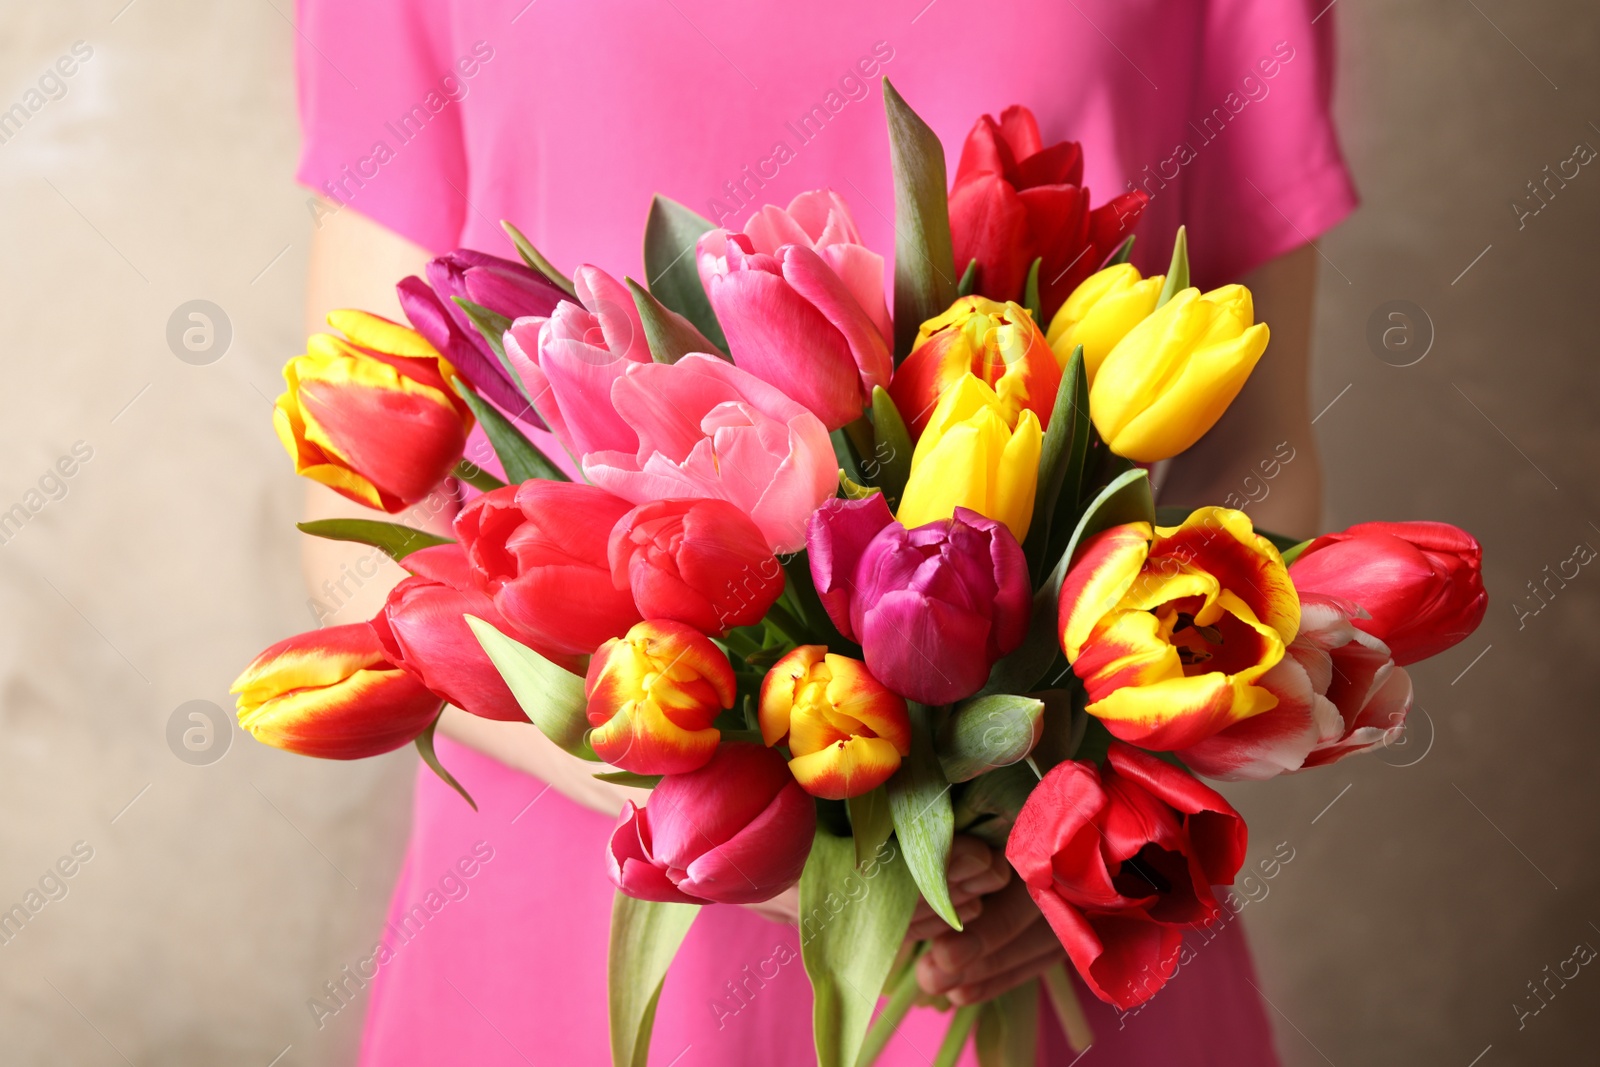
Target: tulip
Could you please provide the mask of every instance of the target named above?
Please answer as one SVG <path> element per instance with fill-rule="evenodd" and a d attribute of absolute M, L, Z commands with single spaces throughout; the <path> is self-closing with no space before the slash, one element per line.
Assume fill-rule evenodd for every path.
<path fill-rule="evenodd" d="M 1076 142 L 1060 142 L 1045 148 L 1032 112 L 1015 105 L 1003 111 L 999 122 L 985 114 L 967 136 L 948 200 L 955 265 L 958 272 L 974 259 L 978 261 L 977 291 L 996 300 L 1019 300 L 1033 259 L 1042 257 L 1039 281 L 1043 315 L 1048 319 L 1072 290 L 1100 266 L 1133 229 L 1149 198 L 1143 191 L 1128 192 L 1091 211 L 1088 189 L 1082 188 L 1082 149 Z"/>
<path fill-rule="evenodd" d="M 653 501 L 635 508 L 618 521 L 610 535 L 609 554 L 613 585 L 631 590 L 634 602 L 644 618 L 678 620 L 706 633 L 720 635 L 730 628 L 758 623 L 785 588 L 784 572 L 760 531 L 744 513 L 722 499 Z"/>
<path fill-rule="evenodd" d="M 708 297 L 727 338 L 733 363 L 778 388 L 816 415 L 829 430 L 838 429 L 860 417 L 876 386 L 888 386 L 894 366 L 884 333 L 825 259 L 804 244 L 787 244 L 769 252 L 757 252 L 751 236 L 715 229 L 699 239 L 699 263 Z"/>
<path fill-rule="evenodd" d="M 1300 627 L 1300 604 L 1277 550 L 1254 530 L 1242 511 L 1202 507 L 1177 527 L 1156 527 L 1141 521 L 1113 527 L 1086 540 L 1077 550 L 1059 594 L 1061 647 L 1088 691 L 1088 713 L 1099 718 L 1112 735 L 1150 750 L 1186 749 L 1229 726 L 1272 709 L 1277 699 L 1258 682 L 1279 661 Z"/>
<path fill-rule="evenodd" d="M 492 349 L 454 298 L 460 297 L 509 318 L 549 315 L 566 293 L 542 275 L 519 263 L 470 249 L 460 249 L 431 261 L 426 268 L 427 281 L 414 275 L 396 285 L 401 306 L 412 325 L 451 360 L 465 378 L 479 393 L 513 416 L 542 427 Z"/>
<path fill-rule="evenodd" d="M 597 755 L 610 764 L 638 774 L 683 774 L 705 765 L 716 751 L 720 734 L 712 725 L 721 710 L 733 707 L 736 682 L 727 656 L 706 637 L 686 624 L 665 620 L 647 620 L 632 627 L 624 637 L 609 640 L 593 655 L 586 677 L 587 717 L 593 729 L 588 738 Z"/>
<path fill-rule="evenodd" d="M 1141 279 L 1138 270 L 1130 264 L 1124 263 L 1106 268 L 1092 275 L 1073 290 L 1050 322 L 1047 341 L 1059 365 L 1064 368 L 1076 347 L 1082 344 L 1085 373 L 1091 386 L 1104 359 L 1130 330 L 1154 311 L 1165 280 L 1161 274 Z"/>
<path fill-rule="evenodd" d="M 1245 858 L 1248 828 L 1237 812 L 1223 797 L 1182 770 L 1130 746 L 1113 741 L 1101 767 L 1085 761 L 1066 761 L 1049 771 L 1028 796 L 1009 835 L 1005 853 L 1092 993 L 1125 1012 L 1153 996 L 1175 973 L 1185 930 L 1211 924 L 1221 914 L 1211 886 L 1232 883 Z"/>
<path fill-rule="evenodd" d="M 386 657 L 371 627 L 366 622 L 311 631 L 277 643 L 257 656 L 233 683 L 240 725 L 261 742 L 304 755 L 338 759 L 355 759 L 384 753 L 411 742 L 437 718 L 443 702 Z"/>
<path fill-rule="evenodd" d="M 1026 538 L 1033 512 L 1043 432 L 1038 418 L 1031 409 L 1022 409 L 1013 426 L 1005 420 L 1004 407 L 993 389 L 969 374 L 950 387 L 941 398 L 913 452 L 909 477 L 901 498 L 898 518 L 906 527 L 916 527 L 949 517 L 962 507 L 1003 523 L 1019 543 Z"/>
<path fill-rule="evenodd" d="M 1481 546 L 1469 533 L 1445 522 L 1367 522 L 1315 539 L 1296 560 L 1289 573 L 1302 593 L 1320 593 L 1353 601 L 1366 613 L 1352 624 L 1388 645 L 1397 664 L 1407 665 L 1441 653 L 1473 633 L 1486 613 L 1487 597 L 1481 578 Z"/>
<path fill-rule="evenodd" d="M 596 487 L 575 483 L 531 480 L 520 485 L 498 488 L 467 503 L 453 524 L 479 587 L 491 597 L 497 610 L 523 639 L 545 655 L 589 655 L 606 640 L 620 636 L 642 618 L 628 590 L 614 586 L 606 545 L 613 527 L 630 509 L 630 504 Z"/>
<path fill-rule="evenodd" d="M 512 637 L 517 633 L 498 612 L 489 596 L 477 588 L 465 554 L 459 544 L 444 544 L 412 552 L 399 562 L 411 574 L 392 589 L 381 612 L 371 624 L 387 657 L 447 702 L 481 718 L 521 722 L 528 718 L 463 618 L 470 613 Z M 541 648 L 541 652 L 572 670 L 578 662 L 554 650 Z"/>
<path fill-rule="evenodd" d="M 1031 315 L 1016 303 L 1000 304 L 982 297 L 971 296 L 958 299 L 946 312 L 922 324 L 912 351 L 896 372 L 889 390 L 914 439 L 923 433 L 941 396 L 965 377 L 974 376 L 994 389 L 1005 423 L 1014 427 L 1023 408 L 1033 412 L 1042 426 L 1047 426 L 1060 384 L 1060 368 Z"/>
<path fill-rule="evenodd" d="M 1095 427 L 1114 453 L 1141 463 L 1152 463 L 1175 456 L 1192 446 L 1217 422 L 1244 384 L 1268 344 L 1269 332 L 1266 323 L 1253 324 L 1252 294 L 1244 286 L 1230 285 L 1205 293 L 1187 288 L 1136 325 L 1115 345 L 1098 368 L 1090 392 L 1090 414 Z"/>
<path fill-rule="evenodd" d="M 1002 524 L 960 507 L 952 517 L 910 530 L 892 518 L 880 494 L 862 500 L 829 500 L 811 518 L 806 545 L 815 586 L 831 619 L 845 637 L 862 645 L 868 672 L 895 692 L 925 704 L 944 704 L 970 696 L 983 686 L 994 662 L 1017 648 L 1027 633 L 1032 607 L 1031 585 L 1022 548 Z"/>
<path fill-rule="evenodd" d="M 615 451 L 592 453 L 584 458 L 584 471 L 591 482 L 637 504 L 659 499 L 718 498 L 727 500 L 753 520 L 774 553 L 790 553 L 804 545 L 807 516 L 837 492 L 837 462 L 828 433 L 818 418 L 773 386 L 711 355 L 692 353 L 673 364 L 630 365 L 611 389 L 615 411 L 639 434 L 638 452 Z"/>
<path fill-rule="evenodd" d="M 627 801 L 607 846 L 608 874 L 615 887 L 631 897 L 659 902 L 745 904 L 768 900 L 798 882 L 816 831 L 816 805 L 786 771 L 781 755 L 751 742 L 722 743 L 709 763 L 690 773 L 668 775 L 653 791 L 646 808 Z"/>
<path fill-rule="evenodd" d="M 1184 764 L 1197 773 L 1225 780 L 1259 780 L 1333 762 L 1354 754 L 1395 743 L 1402 735 L 1413 695 L 1409 675 L 1395 664 L 1386 645 L 1358 628 L 1357 607 L 1349 601 L 1302 592 L 1302 617 L 1299 633 L 1280 662 L 1260 678 L 1260 686 L 1278 698 L 1275 708 L 1239 722 L 1178 753 Z"/>
<path fill-rule="evenodd" d="M 808 794 L 837 801 L 861 795 L 887 782 L 910 752 L 911 732 L 906 700 L 880 683 L 860 661 L 827 652 L 825 645 L 804 645 L 786 654 L 770 668 L 761 685 L 758 715 L 763 740 L 769 747 L 787 738 L 791 754 L 788 768 Z"/>
<path fill-rule="evenodd" d="M 584 264 L 573 273 L 578 304 L 565 299 L 545 317 L 534 316 L 517 319 L 504 337 L 507 359 L 520 375 L 536 408 L 552 433 L 577 457 L 599 450 L 635 451 L 639 445 L 637 435 L 611 406 L 611 386 L 631 364 L 653 361 L 637 310 L 629 291 L 600 269 Z"/>
<path fill-rule="evenodd" d="M 446 478 L 462 456 L 474 418 L 451 386 L 456 371 L 419 334 L 381 317 L 353 310 L 332 311 L 327 321 L 346 335 L 315 334 L 308 341 L 306 354 L 291 359 L 283 370 L 288 390 L 275 401 L 274 428 L 295 463 L 296 472 L 332 488 L 347 499 L 395 514 L 424 498 Z"/>

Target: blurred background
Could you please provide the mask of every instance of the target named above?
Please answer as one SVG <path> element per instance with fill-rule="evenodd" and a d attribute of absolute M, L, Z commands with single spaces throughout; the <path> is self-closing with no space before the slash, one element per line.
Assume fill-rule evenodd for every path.
<path fill-rule="evenodd" d="M 100 0 L 9 7 L 0 38 L 0 298 L 8 331 L 0 423 L 0 911 L 22 904 L 31 918 L 0 927 L 0 1025 L 7 1064 L 329 1065 L 353 1063 L 363 1003 L 317 1023 L 306 1001 L 372 949 L 407 832 L 413 753 L 346 765 L 296 758 L 256 744 L 234 727 L 227 687 L 238 667 L 275 639 L 316 625 L 298 572 L 301 491 L 269 426 L 282 361 L 300 350 L 304 267 L 313 215 L 291 176 L 297 149 L 291 4 Z M 1582 0 L 1335 0 L 1341 50 L 1338 116 L 1364 206 L 1322 242 L 1313 408 L 1326 471 L 1326 528 L 1377 518 L 1431 517 L 1466 526 L 1483 540 L 1490 613 L 1476 636 L 1413 671 L 1419 699 L 1406 745 L 1321 772 L 1228 791 L 1251 823 L 1253 855 L 1293 855 L 1244 910 L 1285 1064 L 1503 1065 L 1593 1062 L 1600 975 L 1545 983 L 1580 945 L 1600 946 L 1599 571 L 1579 563 L 1600 549 L 1600 378 L 1593 312 L 1600 290 L 1600 7 Z"/>

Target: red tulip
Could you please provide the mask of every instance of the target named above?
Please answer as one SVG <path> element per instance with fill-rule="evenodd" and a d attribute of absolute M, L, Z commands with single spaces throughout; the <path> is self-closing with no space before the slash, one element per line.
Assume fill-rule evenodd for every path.
<path fill-rule="evenodd" d="M 1020 300 L 1033 259 L 1043 257 L 1039 280 L 1043 320 L 1047 323 L 1068 295 L 1101 264 L 1132 231 L 1149 197 L 1139 190 L 1123 194 L 1091 211 L 1088 189 L 1082 188 L 1083 154 L 1077 142 L 1061 142 L 1044 147 L 1034 115 L 1025 107 L 1013 106 L 1003 111 L 999 122 L 985 114 L 967 136 L 949 200 L 955 268 L 962 272 L 973 258 L 979 262 L 976 291 L 997 301 Z"/>
<path fill-rule="evenodd" d="M 781 755 L 752 742 L 722 743 L 709 763 L 692 773 L 667 776 L 654 790 L 646 808 L 627 802 L 610 839 L 607 856 L 610 879 L 623 892 L 638 899 L 685 903 L 753 903 L 769 899 L 797 882 L 809 853 L 816 826 L 815 804 L 792 778 Z"/>
<path fill-rule="evenodd" d="M 1481 546 L 1470 534 L 1446 522 L 1362 522 L 1342 532 L 1316 538 L 1289 569 L 1297 590 L 1351 600 L 1371 617 L 1356 619 L 1354 625 L 1387 644 L 1397 664 L 1406 665 L 1441 653 L 1470 635 L 1481 624 L 1488 603 L 1480 572 Z"/>
<path fill-rule="evenodd" d="M 722 499 L 664 500 L 643 504 L 627 513 L 611 531 L 609 549 L 613 585 L 630 589 L 639 612 L 646 618 L 678 620 L 708 634 L 723 634 L 730 628 L 758 623 L 785 588 L 784 573 L 759 528 L 742 511 Z"/>
<path fill-rule="evenodd" d="M 707 637 L 681 622 L 651 619 L 634 625 L 624 637 L 607 641 L 594 653 L 585 679 L 586 715 L 593 729 L 588 739 L 597 755 L 610 764 L 638 774 L 680 774 L 704 766 L 716 749 L 721 733 L 712 725 L 722 710 L 733 707 L 736 681 L 726 654 Z"/>
<path fill-rule="evenodd" d="M 1094 994 L 1125 1012 L 1153 996 L 1175 972 L 1185 929 L 1209 924 L 1221 913 L 1210 886 L 1231 883 L 1246 856 L 1247 830 L 1243 820 L 1223 797 L 1180 769 L 1121 742 L 1112 742 L 1104 766 L 1076 760 L 1059 764 L 1032 790 L 1009 835 L 1005 853 Z"/>
<path fill-rule="evenodd" d="M 455 530 L 480 588 L 490 595 L 501 615 L 539 651 L 571 655 L 590 654 L 608 639 L 619 637 L 641 617 L 628 590 L 614 587 L 606 546 L 612 529 L 632 505 L 595 486 L 532 479 L 518 486 L 507 486 L 478 497 L 466 505 L 455 520 Z"/>

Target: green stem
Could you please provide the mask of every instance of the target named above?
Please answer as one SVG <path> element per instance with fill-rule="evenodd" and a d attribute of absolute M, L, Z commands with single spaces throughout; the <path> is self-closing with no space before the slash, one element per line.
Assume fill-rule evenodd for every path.
<path fill-rule="evenodd" d="M 1070 1047 L 1074 1053 L 1081 1053 L 1093 1043 L 1094 1037 L 1088 1021 L 1064 964 L 1058 964 L 1043 975 L 1044 982 L 1050 998 Z"/>
<path fill-rule="evenodd" d="M 945 1037 L 932 1063 L 932 1067 L 953 1067 L 965 1046 L 977 1020 L 981 1004 L 973 1004 L 960 1007 L 953 1012 L 950 1024 Z"/>
<path fill-rule="evenodd" d="M 868 1032 L 856 1060 L 856 1067 L 872 1067 L 894 1034 L 912 1005 L 919 991 L 915 963 L 923 948 L 918 945 L 907 965 L 901 971 L 889 992 L 888 1001 Z"/>
<path fill-rule="evenodd" d="M 491 473 L 468 460 L 462 459 L 453 471 L 453 475 L 460 480 L 484 492 L 489 492 L 502 487 L 506 484 Z"/>

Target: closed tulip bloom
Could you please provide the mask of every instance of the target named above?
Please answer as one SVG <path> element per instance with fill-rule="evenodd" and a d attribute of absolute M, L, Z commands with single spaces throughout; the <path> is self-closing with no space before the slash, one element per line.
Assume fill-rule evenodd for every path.
<path fill-rule="evenodd" d="M 618 768 L 640 774 L 681 774 L 705 765 L 717 748 L 720 733 L 712 724 L 722 710 L 733 707 L 736 680 L 726 655 L 704 635 L 684 624 L 667 620 L 648 620 L 633 626 L 625 636 L 608 641 L 597 650 L 590 663 L 585 683 L 591 746 L 602 759 Z"/>
<path fill-rule="evenodd" d="M 1218 420 L 1237 395 L 1266 348 L 1270 336 L 1266 323 L 1254 323 L 1251 292 L 1241 285 L 1229 285 L 1203 294 L 1194 288 L 1184 290 L 1136 325 L 1116 344 L 1099 367 L 1090 390 L 1090 414 L 1096 428 L 1114 453 L 1141 463 L 1153 463 L 1177 455 L 1195 444 Z"/>
<path fill-rule="evenodd" d="M 911 734 L 906 700 L 880 683 L 860 661 L 827 652 L 825 645 L 806 645 L 793 649 L 768 670 L 760 690 L 759 721 L 764 742 L 770 747 L 787 738 L 791 756 L 788 767 L 801 786 L 814 797 L 839 800 L 862 795 L 887 781 L 910 752 Z"/>
<path fill-rule="evenodd" d="M 601 644 L 626 632 L 641 616 L 627 587 L 615 587 L 606 545 L 613 527 L 631 508 L 627 502 L 593 486 L 576 483 L 531 480 L 520 485 L 502 487 L 469 501 L 455 520 L 455 530 L 479 585 L 521 638 L 546 655 L 582 655 L 594 652 Z"/>
<path fill-rule="evenodd" d="M 303 755 L 352 760 L 380 754 L 410 743 L 432 723 L 441 710 L 442 700 L 386 657 L 372 628 L 365 623 L 328 627 L 286 639 L 262 652 L 233 683 L 240 725 L 261 742 Z"/>
<path fill-rule="evenodd" d="M 327 321 L 346 335 L 314 334 L 308 341 L 306 354 L 292 358 L 283 370 L 288 390 L 277 399 L 273 424 L 281 442 L 295 461 L 296 471 L 367 507 L 396 513 L 423 499 L 447 477 L 461 457 L 474 419 L 450 384 L 456 372 L 420 334 L 386 319 L 360 311 L 340 310 L 330 313 Z"/>
<path fill-rule="evenodd" d="M 634 602 L 644 618 L 678 620 L 706 633 L 720 635 L 730 628 L 758 623 L 785 588 L 784 572 L 760 531 L 746 515 L 724 500 L 656 500 L 629 511 L 610 532 L 609 553 L 614 586 L 631 590 Z"/>
<path fill-rule="evenodd" d="M 900 502 L 898 520 L 909 529 L 952 516 L 961 507 L 1003 523 L 1019 543 L 1026 538 L 1034 506 L 1043 433 L 1039 419 L 1032 410 L 1024 409 L 1008 424 L 1004 406 L 992 389 L 974 376 L 966 375 L 944 392 L 913 452 L 910 474 Z"/>
<path fill-rule="evenodd" d="M 626 288 L 600 269 L 586 265 L 578 267 L 573 278 L 578 302 L 563 300 L 546 317 L 534 316 L 517 319 L 505 335 L 506 358 L 518 372 L 534 404 L 550 431 L 577 457 L 600 450 L 637 450 L 638 436 L 611 406 L 611 387 L 629 365 L 653 361 L 633 298 Z"/>
<path fill-rule="evenodd" d="M 846 284 L 817 252 L 802 244 L 786 244 L 769 253 L 757 251 L 750 235 L 717 230 L 703 235 L 699 242 L 699 262 L 706 293 L 726 336 L 733 363 L 778 388 L 816 415 L 829 430 L 838 429 L 860 417 L 876 386 L 888 386 L 893 369 L 892 355 L 883 333 Z"/>
<path fill-rule="evenodd" d="M 1300 624 L 1300 603 L 1276 548 L 1253 530 L 1242 511 L 1202 507 L 1177 527 L 1155 527 L 1141 521 L 1113 527 L 1086 540 L 1078 549 L 1060 592 L 1059 634 L 1063 650 L 1088 692 L 1088 713 L 1098 717 L 1113 735 L 1148 750 L 1186 749 L 1225 728 L 1274 708 L 1277 698 L 1260 684 L 1262 676 L 1282 659 Z"/>
<path fill-rule="evenodd" d="M 1085 372 L 1090 386 L 1105 358 L 1130 330 L 1154 311 L 1165 280 L 1163 274 L 1141 279 L 1138 270 L 1130 264 L 1123 263 L 1106 268 L 1090 276 L 1071 293 L 1050 322 L 1047 341 L 1059 365 L 1064 368 L 1077 345 L 1082 345 Z"/>
<path fill-rule="evenodd" d="M 893 519 L 879 493 L 864 500 L 829 500 L 811 519 L 807 548 L 814 584 L 831 619 L 845 637 L 861 645 L 868 672 L 895 692 L 925 704 L 944 704 L 970 696 L 982 687 L 994 662 L 1018 647 L 1027 633 L 1032 607 L 1032 591 L 1022 547 L 1002 524 L 960 508 L 953 517 L 910 530 Z"/>
<path fill-rule="evenodd" d="M 638 899 L 664 902 L 746 904 L 768 900 L 797 883 L 808 856 L 816 829 L 816 804 L 789 775 L 781 755 L 753 742 L 722 743 L 708 764 L 686 774 L 671 774 L 655 787 L 645 808 L 626 801 L 606 850 L 610 880 L 621 892 Z"/>
<path fill-rule="evenodd" d="M 392 589 L 381 612 L 370 623 L 389 659 L 413 675 L 440 698 L 478 717 L 506 721 L 527 721 L 527 717 L 465 621 L 465 615 L 477 616 L 512 637 L 517 631 L 504 620 L 489 597 L 477 587 L 460 544 L 444 544 L 412 552 L 399 562 L 411 574 Z M 576 660 L 549 649 L 539 649 L 569 669 L 577 668 Z"/>
<path fill-rule="evenodd" d="M 611 389 L 615 410 L 639 434 L 638 450 L 590 453 L 584 460 L 584 473 L 596 485 L 636 504 L 661 499 L 722 498 L 752 518 L 774 553 L 793 552 L 804 544 L 807 517 L 837 491 L 837 462 L 828 433 L 817 417 L 773 386 L 715 356 L 691 353 L 674 364 L 631 364 Z"/>
<path fill-rule="evenodd" d="M 1059 387 L 1061 371 L 1045 339 L 1029 313 L 1015 302 L 997 303 L 982 297 L 969 296 L 958 299 L 946 312 L 923 323 L 912 351 L 897 370 L 889 391 L 915 440 L 923 433 L 941 396 L 967 376 L 974 376 L 993 389 L 1006 424 L 1014 426 L 1022 410 L 1032 410 L 1041 425 L 1047 427 Z"/>
<path fill-rule="evenodd" d="M 1469 533 L 1445 522 L 1367 522 L 1313 540 L 1289 570 L 1297 588 L 1306 593 L 1319 593 L 1353 601 L 1366 615 L 1355 619 L 1352 625 L 1386 643 L 1399 665 L 1417 662 L 1447 650 L 1475 631 L 1486 613 L 1487 599 L 1481 576 L 1481 546 Z"/>

